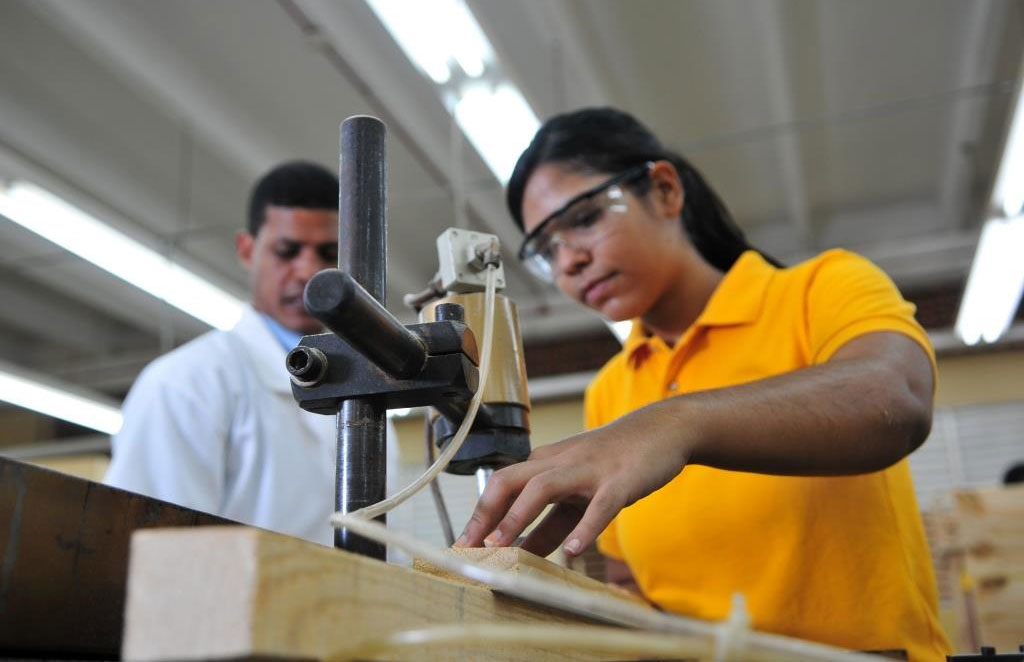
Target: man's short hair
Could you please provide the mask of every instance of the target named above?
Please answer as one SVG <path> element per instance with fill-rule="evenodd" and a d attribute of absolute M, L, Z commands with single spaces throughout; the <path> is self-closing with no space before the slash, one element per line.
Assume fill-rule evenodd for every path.
<path fill-rule="evenodd" d="M 1024 462 L 1018 462 L 1007 469 L 1003 477 L 1003 484 L 1006 485 L 1024 483 Z"/>
<path fill-rule="evenodd" d="M 338 201 L 338 180 L 334 173 L 319 164 L 307 161 L 291 161 L 276 166 L 260 178 L 251 191 L 248 209 L 247 231 L 255 237 L 265 221 L 265 210 L 268 205 L 284 207 L 297 207 L 313 209 L 337 209 Z"/>

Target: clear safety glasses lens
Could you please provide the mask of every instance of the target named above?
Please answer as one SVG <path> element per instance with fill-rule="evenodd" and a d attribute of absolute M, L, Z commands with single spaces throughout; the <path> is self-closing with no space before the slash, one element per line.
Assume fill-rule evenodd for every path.
<path fill-rule="evenodd" d="M 578 200 L 556 216 L 547 220 L 540 232 L 528 238 L 521 249 L 521 261 L 538 278 L 551 282 L 556 274 L 559 248 L 564 246 L 577 250 L 588 250 L 601 240 L 614 225 L 614 217 L 628 210 L 626 195 L 621 187 L 613 185 L 591 196 Z"/>
<path fill-rule="evenodd" d="M 519 258 L 529 271 L 542 280 L 553 282 L 556 268 L 558 246 L 564 245 L 579 249 L 589 248 L 602 237 L 609 224 L 600 222 L 608 212 L 622 212 L 626 210 L 626 197 L 622 187 L 647 176 L 654 164 L 652 160 L 622 172 L 571 200 L 564 209 L 556 212 L 542 222 L 527 235 L 519 251 Z"/>

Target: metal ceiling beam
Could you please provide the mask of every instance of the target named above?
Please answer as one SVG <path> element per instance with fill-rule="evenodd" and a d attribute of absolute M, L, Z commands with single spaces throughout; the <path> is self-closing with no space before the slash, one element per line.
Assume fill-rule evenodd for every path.
<path fill-rule="evenodd" d="M 49 371 L 56 378 L 108 393 L 126 393 L 143 368 L 162 354 L 155 346 L 150 350 L 136 350 L 103 356 L 94 356 L 80 361 L 64 362 L 56 366 L 51 366 Z"/>
<path fill-rule="evenodd" d="M 0 332 L 0 361 L 16 359 L 19 364 L 29 366 L 42 366 L 51 355 L 50 345 L 38 342 L 32 336 L 27 336 L 5 325 Z M 0 402 L 0 410 L 5 405 Z"/>
<path fill-rule="evenodd" d="M 504 71 L 515 81 L 542 118 L 583 106 L 607 105 L 611 99 L 606 80 L 587 50 L 578 18 L 571 15 L 568 3 L 531 0 L 512 3 L 483 0 L 473 0 L 469 3 L 474 14 L 489 37 Z M 531 35 L 525 40 L 522 35 Z"/>
<path fill-rule="evenodd" d="M 182 60 L 182 50 L 176 45 L 172 45 L 127 9 L 132 5 L 90 2 L 63 2 L 59 0 L 42 0 L 28 4 L 88 50 L 99 55 L 136 87 L 167 109 L 169 115 L 185 118 L 207 142 L 214 146 L 232 163 L 249 177 L 256 177 L 267 167 L 289 152 L 284 145 L 276 144 L 267 132 L 247 122 L 245 113 L 221 93 L 214 81 L 204 78 L 201 72 Z"/>
<path fill-rule="evenodd" d="M 912 199 L 904 201 L 819 212 L 819 227 L 817 232 L 821 248 L 856 245 L 867 240 L 874 242 L 889 240 L 907 241 L 920 237 L 929 237 L 934 231 L 934 217 L 939 211 L 933 199 Z M 803 255 L 814 255 L 819 248 L 800 248 L 794 238 L 794 229 L 787 216 L 783 216 L 773 220 L 758 223 L 748 232 L 753 244 L 781 258 Z"/>
<path fill-rule="evenodd" d="M 601 71 L 593 65 L 593 60 L 586 48 L 579 21 L 570 15 L 567 2 L 538 2 L 527 5 L 541 14 L 537 19 L 542 25 L 547 25 L 550 43 L 559 49 L 564 70 L 563 79 L 572 78 L 572 87 L 577 97 L 568 100 L 568 107 L 561 110 L 566 110 L 583 105 L 602 105 L 610 103 L 611 95 L 608 85 Z M 569 83 L 565 79 L 564 84 L 568 87 Z"/>
<path fill-rule="evenodd" d="M 870 259 L 886 272 L 901 288 L 917 287 L 947 280 L 956 280 L 965 278 L 973 258 L 976 242 L 976 233 L 960 231 L 950 231 L 925 237 L 918 237 L 911 240 L 893 240 L 855 247 L 859 253 Z"/>
<path fill-rule="evenodd" d="M 768 99 L 775 123 L 786 123 L 796 119 L 793 104 L 794 92 L 784 48 L 787 36 L 780 17 L 782 6 L 779 0 L 752 3 L 750 8 L 757 17 L 754 21 L 763 28 L 758 31 L 762 38 L 763 62 L 768 82 Z M 811 249 L 816 245 L 806 187 L 806 180 L 800 146 L 799 131 L 783 131 L 776 137 L 776 145 L 779 158 L 779 174 L 782 181 L 788 215 L 795 230 L 798 245 Z"/>
<path fill-rule="evenodd" d="M 964 277 L 969 268 L 977 238 L 975 231 L 951 230 L 937 233 L 934 228 L 935 219 L 939 212 L 936 202 L 931 200 L 912 200 L 904 202 L 834 212 L 822 218 L 818 234 L 821 247 L 843 246 L 859 253 L 875 262 L 889 274 L 901 287 Z M 784 218 L 775 222 L 761 224 L 748 233 L 753 244 L 789 264 L 794 264 L 814 256 L 818 249 L 794 249 L 792 225 Z"/>
<path fill-rule="evenodd" d="M 970 217 L 972 211 L 969 207 L 971 190 L 976 170 L 974 151 L 969 148 L 980 138 L 985 117 L 992 103 L 968 97 L 953 102 L 945 138 L 944 156 L 938 183 L 941 213 L 937 220 L 942 228 L 951 229 L 970 226 L 981 221 Z M 993 2 L 974 2 L 964 5 L 967 17 L 962 33 L 964 38 L 960 48 L 959 65 L 953 87 L 959 89 L 987 82 L 994 68 L 994 59 L 998 50 L 998 40 L 993 39 L 1006 18 L 1009 3 Z"/>
<path fill-rule="evenodd" d="M 4 274 L 0 281 L 0 299 L 3 303 L 3 309 L 0 313 L 5 323 L 18 330 L 53 344 L 88 353 L 109 351 L 113 340 L 114 325 L 96 313 L 74 300 L 46 290 L 31 282 L 10 274 Z M 123 333 L 126 329 L 120 328 L 116 331 Z"/>

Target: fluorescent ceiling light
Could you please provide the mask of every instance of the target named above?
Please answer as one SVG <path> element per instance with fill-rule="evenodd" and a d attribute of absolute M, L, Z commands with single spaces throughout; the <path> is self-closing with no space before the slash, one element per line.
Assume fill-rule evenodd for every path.
<path fill-rule="evenodd" d="M 41 376 L 37 376 L 5 363 L 0 363 L 0 399 L 9 403 L 112 435 L 121 428 L 123 418 L 120 410 L 114 403 L 99 395 L 90 395 L 77 388 L 65 386 Z"/>
<path fill-rule="evenodd" d="M 995 216 L 986 221 L 982 229 L 955 326 L 955 334 L 969 346 L 981 341 L 992 343 L 1005 334 L 1019 305 L 1024 287 L 1024 104 L 1021 97 L 1022 88 L 1018 87 L 1014 101 L 1008 134 L 992 193 L 990 208 Z"/>
<path fill-rule="evenodd" d="M 452 64 L 456 62 L 467 76 L 475 78 L 484 73 L 487 61 L 492 58 L 490 45 L 469 9 L 462 0 L 366 0 L 369 5 L 411 61 L 438 84 L 446 84 L 452 77 Z"/>
<path fill-rule="evenodd" d="M 608 327 L 619 341 L 624 344 L 632 329 L 632 321 L 630 320 L 616 322 L 606 321 Z"/>
<path fill-rule="evenodd" d="M 204 322 L 219 329 L 229 329 L 239 320 L 244 306 L 243 301 L 187 270 L 159 253 L 132 239 L 53 194 L 30 183 L 16 180 L 4 189 L 0 187 L 0 213 L 7 218 L 133 285 Z"/>
<path fill-rule="evenodd" d="M 509 84 L 503 84 L 494 88 L 484 85 L 475 86 L 467 90 L 456 103 L 454 109 L 455 119 L 488 166 L 503 185 L 507 183 L 521 153 L 529 144 L 540 124 L 536 116 L 518 89 Z"/>
<path fill-rule="evenodd" d="M 410 60 L 439 86 L 444 103 L 485 163 L 503 185 L 507 183 L 518 157 L 528 145 L 539 125 L 538 119 L 518 88 L 502 75 L 491 45 L 464 0 L 365 0 Z"/>
<path fill-rule="evenodd" d="M 1019 88 L 1017 95 L 1011 124 L 993 192 L 993 205 L 1008 219 L 1024 214 L 1024 104 L 1021 99 L 1021 92 Z"/>
<path fill-rule="evenodd" d="M 1024 215 L 1009 219 L 990 219 L 983 227 L 955 326 L 956 333 L 966 344 L 973 345 L 983 340 L 988 343 L 994 342 L 1006 332 L 1019 305 L 1024 287 Z"/>

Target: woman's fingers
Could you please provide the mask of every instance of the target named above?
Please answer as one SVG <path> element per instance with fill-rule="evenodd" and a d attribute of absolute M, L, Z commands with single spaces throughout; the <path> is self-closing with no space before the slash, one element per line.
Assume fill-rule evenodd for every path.
<path fill-rule="evenodd" d="M 563 502 L 554 505 L 542 521 L 529 534 L 520 546 L 525 550 L 540 556 L 547 556 L 563 542 L 570 531 L 574 529 L 583 515 L 585 504 L 579 504 L 568 502 Z"/>
<path fill-rule="evenodd" d="M 547 505 L 585 492 L 586 488 L 580 482 L 580 472 L 566 467 L 557 467 L 532 476 L 527 482 L 502 519 L 498 522 L 493 531 L 484 538 L 485 546 L 510 546 L 527 526 L 538 517 Z"/>
<path fill-rule="evenodd" d="M 536 473 L 545 469 L 538 463 L 529 460 L 507 467 L 496 472 L 488 479 L 487 485 L 476 506 L 461 536 L 455 543 L 455 547 L 468 547 L 481 546 L 486 536 L 491 533 L 506 514 L 525 484 Z"/>
<path fill-rule="evenodd" d="M 523 544 L 527 550 L 543 555 L 548 554 L 565 539 L 565 552 L 574 556 L 590 545 L 626 503 L 632 481 L 624 479 L 621 461 L 614 456 L 622 449 L 611 450 L 593 439 L 583 446 L 573 440 L 559 443 L 519 464 L 511 466 L 493 474 L 456 546 L 510 546 L 529 524 L 536 519 L 548 504 L 558 504 L 534 530 Z"/>
<path fill-rule="evenodd" d="M 565 442 L 560 442 L 534 448 L 531 452 L 529 458 L 531 460 L 542 460 L 557 455 L 565 450 Z"/>
<path fill-rule="evenodd" d="M 583 515 L 573 531 L 569 534 L 563 547 L 565 553 L 571 556 L 576 556 L 594 542 L 599 535 L 626 504 L 624 499 L 617 494 L 617 490 L 610 486 L 606 486 L 598 491 L 590 501 Z"/>

